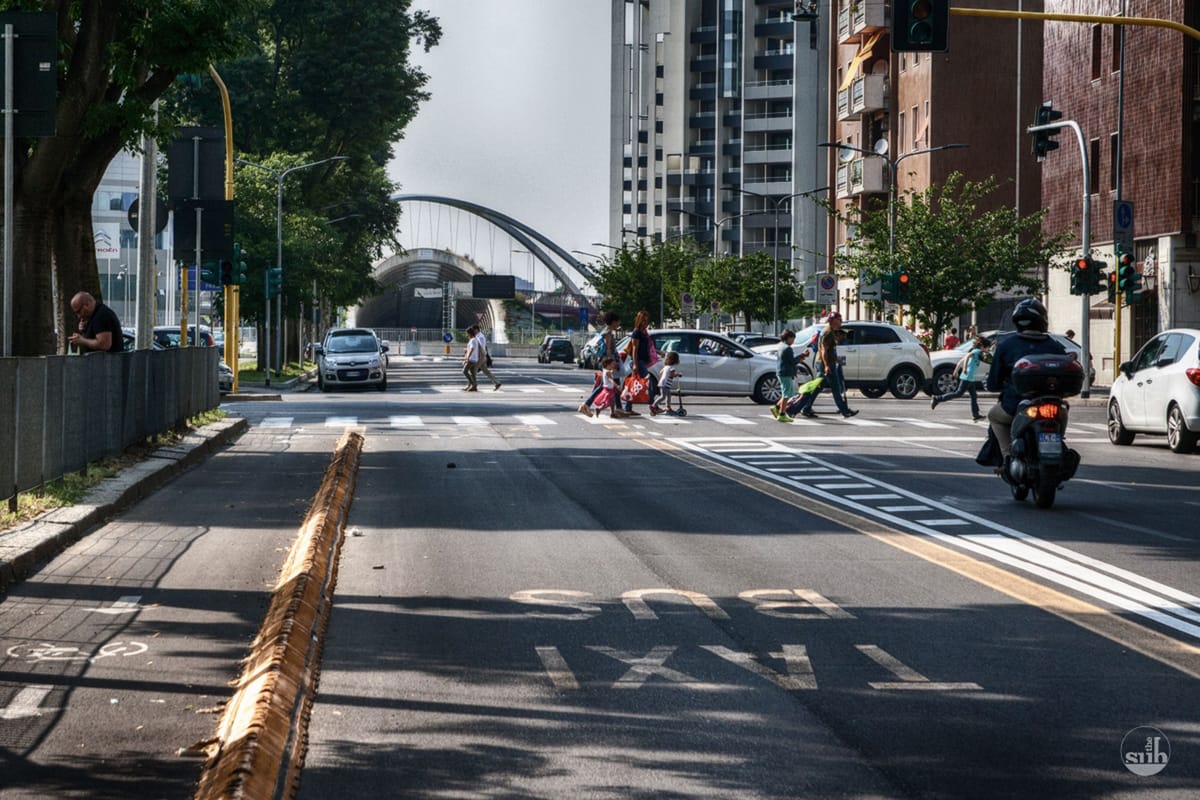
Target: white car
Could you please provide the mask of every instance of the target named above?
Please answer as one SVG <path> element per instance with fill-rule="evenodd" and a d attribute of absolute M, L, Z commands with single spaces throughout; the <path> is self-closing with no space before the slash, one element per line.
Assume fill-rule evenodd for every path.
<path fill-rule="evenodd" d="M 888 390 L 898 399 L 911 399 L 927 386 L 933 374 L 929 353 L 912 332 L 901 326 L 883 322 L 863 321 L 844 321 L 841 328 L 846 334 L 845 341 L 837 346 L 837 351 L 842 360 L 846 387 L 858 389 L 868 398 L 879 398 Z M 824 324 L 817 324 L 798 332 L 793 348 L 799 358 L 808 349 L 814 335 L 824 329 Z M 767 348 L 755 348 L 761 353 Z"/>
<path fill-rule="evenodd" d="M 318 388 L 323 391 L 342 386 L 373 386 L 380 391 L 387 391 L 386 344 L 380 342 L 373 330 L 362 328 L 346 328 L 330 330 L 322 344 L 314 347 L 318 368 Z"/>
<path fill-rule="evenodd" d="M 932 380 L 926 391 L 932 394 L 945 394 L 953 391 L 957 384 L 957 379 L 953 375 L 953 368 L 973 346 L 973 339 L 963 342 L 954 348 L 936 351 L 930 355 L 933 373 Z M 1082 356 L 1082 348 L 1078 343 L 1061 334 L 1051 333 L 1051 337 L 1065 348 L 1067 353 L 1073 355 L 1078 361 Z M 1000 331 L 990 337 L 992 344 L 991 352 L 995 352 L 995 346 L 1007 336 L 1013 335 L 1016 331 Z M 985 382 L 989 366 L 982 362 L 976 373 L 976 380 L 981 383 Z M 1094 367 L 1091 371 L 1091 382 L 1095 380 Z"/>
<path fill-rule="evenodd" d="M 1110 441 L 1115 445 L 1130 445 L 1138 433 L 1166 435 L 1169 448 L 1178 454 L 1194 451 L 1200 433 L 1200 329 L 1171 329 L 1160 333 L 1145 344 L 1131 360 L 1120 365 L 1120 373 L 1111 387 L 1107 413 L 1107 428 Z"/>
<path fill-rule="evenodd" d="M 649 331 L 660 360 L 650 370 L 657 376 L 666 353 L 673 351 L 679 354 L 680 388 L 683 395 L 733 396 L 747 395 L 757 403 L 766 404 L 777 402 L 781 391 L 776 369 L 776 356 L 756 352 L 721 334 L 702 330 L 665 329 Z M 628 335 L 617 344 L 617 352 L 624 352 L 629 340 Z M 806 381 L 811 377 L 806 367 L 800 367 Z"/>

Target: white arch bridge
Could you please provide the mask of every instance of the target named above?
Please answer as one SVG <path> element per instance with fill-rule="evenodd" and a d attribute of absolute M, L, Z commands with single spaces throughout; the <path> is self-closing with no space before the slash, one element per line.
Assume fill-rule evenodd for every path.
<path fill-rule="evenodd" d="M 442 331 L 464 328 L 478 321 L 499 342 L 537 337 L 546 331 L 578 330 L 594 319 L 596 309 L 592 270 L 538 230 L 499 211 L 469 201 L 435 195 L 399 193 L 390 200 L 404 204 L 398 238 L 405 251 L 383 259 L 375 265 L 374 276 L 384 288 L 382 293 L 364 301 L 356 312 L 356 324 L 385 331 L 417 329 L 439 337 Z M 519 301 L 513 302 L 472 298 L 470 285 L 473 275 L 514 275 Z"/>

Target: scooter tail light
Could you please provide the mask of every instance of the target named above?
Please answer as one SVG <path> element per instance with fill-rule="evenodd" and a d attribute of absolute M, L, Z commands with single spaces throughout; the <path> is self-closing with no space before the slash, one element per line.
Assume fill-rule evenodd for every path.
<path fill-rule="evenodd" d="M 1059 413 L 1060 405 L 1053 403 L 1043 403 L 1029 406 L 1025 412 L 1027 416 L 1033 419 L 1056 419 Z"/>

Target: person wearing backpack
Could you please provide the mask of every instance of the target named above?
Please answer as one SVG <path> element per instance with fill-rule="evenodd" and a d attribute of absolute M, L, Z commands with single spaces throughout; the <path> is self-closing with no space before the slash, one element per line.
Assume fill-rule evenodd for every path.
<path fill-rule="evenodd" d="M 597 363 L 602 363 L 606 357 L 616 358 L 615 352 L 616 348 L 616 332 L 620 326 L 620 316 L 614 311 L 605 311 L 602 318 L 604 326 L 600 333 L 600 338 L 595 355 Z M 586 416 L 592 416 L 591 407 L 603 388 L 598 382 L 592 392 L 577 410 Z"/>

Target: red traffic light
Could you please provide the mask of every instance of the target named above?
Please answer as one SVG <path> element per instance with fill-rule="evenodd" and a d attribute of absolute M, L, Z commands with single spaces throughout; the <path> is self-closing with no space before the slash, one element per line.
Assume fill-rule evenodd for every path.
<path fill-rule="evenodd" d="M 1085 271 L 1089 268 L 1090 264 L 1090 260 L 1086 257 L 1077 259 L 1076 264 L 1076 269 L 1080 271 Z"/>
<path fill-rule="evenodd" d="M 897 275 L 897 281 L 900 288 L 906 288 L 909 282 L 909 274 L 905 272 L 902 272 Z"/>

